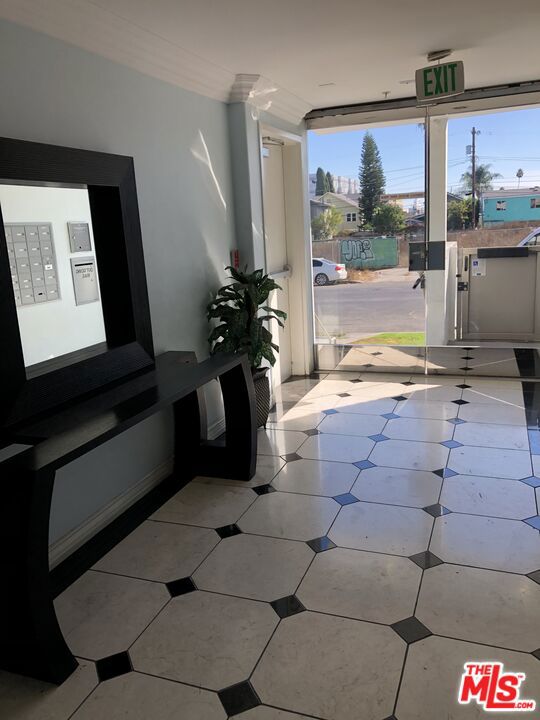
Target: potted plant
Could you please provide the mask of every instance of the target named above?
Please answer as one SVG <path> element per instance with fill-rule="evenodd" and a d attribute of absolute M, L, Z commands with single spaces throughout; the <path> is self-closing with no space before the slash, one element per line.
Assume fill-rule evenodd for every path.
<path fill-rule="evenodd" d="M 264 324 L 273 319 L 282 327 L 287 316 L 285 312 L 271 307 L 267 304 L 269 295 L 274 290 L 282 290 L 279 285 L 260 269 L 248 274 L 246 269 L 242 272 L 227 266 L 232 283 L 219 288 L 214 300 L 207 305 L 207 320 L 217 320 L 219 324 L 210 332 L 209 339 L 211 354 L 222 352 L 247 353 L 251 367 L 255 387 L 257 410 L 257 427 L 265 426 L 267 421 L 270 408 L 270 389 L 267 375 L 268 367 L 260 367 L 264 359 L 273 367 L 276 360 L 275 352 L 279 351 L 278 345 L 272 341 L 272 333 Z"/>

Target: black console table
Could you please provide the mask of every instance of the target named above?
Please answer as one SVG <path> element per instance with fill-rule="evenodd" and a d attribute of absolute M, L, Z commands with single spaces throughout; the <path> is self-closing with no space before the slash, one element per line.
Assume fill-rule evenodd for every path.
<path fill-rule="evenodd" d="M 0 524 L 0 538 L 4 553 L 4 574 L 0 599 L 0 668 L 57 684 L 62 682 L 77 668 L 77 662 L 66 644 L 57 620 L 53 603 L 55 591 L 48 560 L 49 519 L 55 471 L 164 408 L 172 406 L 174 414 L 175 464 L 172 479 L 173 493 L 197 475 L 217 476 L 248 481 L 255 473 L 256 451 L 255 400 L 250 368 L 246 356 L 217 355 L 199 364 L 187 364 L 186 353 L 168 352 L 158 357 L 153 370 L 125 381 L 28 426 L 20 428 L 11 437 L 12 442 L 23 441 L 33 446 L 3 461 L 0 466 L 2 517 Z M 198 389 L 213 379 L 219 379 L 225 407 L 226 437 L 224 444 L 201 441 Z"/>

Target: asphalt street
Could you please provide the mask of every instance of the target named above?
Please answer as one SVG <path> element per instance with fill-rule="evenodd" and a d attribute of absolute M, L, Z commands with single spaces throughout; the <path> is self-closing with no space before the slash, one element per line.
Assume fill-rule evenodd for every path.
<path fill-rule="evenodd" d="M 382 332 L 424 332 L 424 302 L 423 291 L 419 288 L 412 290 L 415 276 L 410 279 L 362 282 L 314 287 L 316 322 L 316 335 L 323 336 L 327 332 L 338 337 L 359 335 L 365 336 Z"/>

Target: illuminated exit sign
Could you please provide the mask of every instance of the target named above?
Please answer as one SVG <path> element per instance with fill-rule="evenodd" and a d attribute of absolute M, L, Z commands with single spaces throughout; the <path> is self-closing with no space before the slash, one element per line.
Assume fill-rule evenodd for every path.
<path fill-rule="evenodd" d="M 418 101 L 435 101 L 439 99 L 456 95 L 464 92 L 464 67 L 462 61 L 454 61 L 442 64 L 434 65 L 417 70 L 415 74 L 416 86 L 416 93 Z"/>

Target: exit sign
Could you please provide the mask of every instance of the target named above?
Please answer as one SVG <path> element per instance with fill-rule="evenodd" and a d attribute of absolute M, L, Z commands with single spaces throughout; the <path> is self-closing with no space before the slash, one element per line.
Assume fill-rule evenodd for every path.
<path fill-rule="evenodd" d="M 439 99 L 456 95 L 464 92 L 464 67 L 462 61 L 454 61 L 447 63 L 434 65 L 417 70 L 415 74 L 416 84 L 416 93 L 418 101 L 435 101 Z"/>

